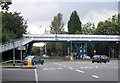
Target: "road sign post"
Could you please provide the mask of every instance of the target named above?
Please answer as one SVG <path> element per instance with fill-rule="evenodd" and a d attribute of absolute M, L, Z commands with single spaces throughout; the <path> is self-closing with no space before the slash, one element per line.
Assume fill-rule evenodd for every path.
<path fill-rule="evenodd" d="M 26 50 L 25 46 L 20 46 L 19 45 L 18 50 L 20 50 L 21 56 L 21 68 L 22 66 L 22 50 Z"/>
<path fill-rule="evenodd" d="M 94 50 L 94 56 L 96 54 L 96 50 Z"/>
<path fill-rule="evenodd" d="M 15 48 L 13 48 L 13 65 L 15 68 Z"/>

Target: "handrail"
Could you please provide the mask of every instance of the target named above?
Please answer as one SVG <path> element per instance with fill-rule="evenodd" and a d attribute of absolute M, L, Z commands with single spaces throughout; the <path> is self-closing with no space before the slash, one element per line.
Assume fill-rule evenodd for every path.
<path fill-rule="evenodd" d="M 19 46 L 24 45 L 32 41 L 32 38 L 23 38 L 25 37 L 18 39 L 13 41 L 7 42 L 1 45 L 0 46 L 0 52 L 2 52 L 15 48 Z"/>
<path fill-rule="evenodd" d="M 19 46 L 24 45 L 30 42 L 35 41 L 49 41 L 47 42 L 52 41 L 86 41 L 84 42 L 88 41 L 90 42 L 93 41 L 99 41 L 97 42 L 103 41 L 107 41 L 120 42 L 120 36 L 118 35 L 80 35 L 66 34 L 36 34 L 38 35 L 32 34 L 24 34 L 22 38 L 10 41 L 3 44 L 0 43 L 0 53 L 11 49 L 15 48 Z"/>

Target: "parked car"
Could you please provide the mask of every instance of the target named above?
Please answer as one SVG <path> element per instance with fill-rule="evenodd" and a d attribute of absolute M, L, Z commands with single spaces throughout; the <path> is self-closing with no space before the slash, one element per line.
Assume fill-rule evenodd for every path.
<path fill-rule="evenodd" d="M 91 59 L 90 56 L 84 55 L 85 56 L 80 56 L 80 59 L 86 60 L 90 60 Z"/>
<path fill-rule="evenodd" d="M 106 62 L 110 62 L 110 58 L 109 58 L 105 55 L 94 55 L 92 59 L 92 63 L 96 62 L 99 63 L 103 62 L 106 63 Z"/>
<path fill-rule="evenodd" d="M 44 54 L 43 56 L 42 54 L 42 57 L 47 58 L 50 56 Z"/>
<path fill-rule="evenodd" d="M 28 64 L 28 60 L 31 59 L 32 63 L 32 65 L 38 64 L 39 63 L 43 65 L 44 64 L 44 60 L 40 58 L 37 56 L 27 56 L 27 57 L 23 59 L 23 64 L 26 65 Z"/>
<path fill-rule="evenodd" d="M 84 56 L 83 59 L 88 60 L 92 59 L 88 56 Z"/>

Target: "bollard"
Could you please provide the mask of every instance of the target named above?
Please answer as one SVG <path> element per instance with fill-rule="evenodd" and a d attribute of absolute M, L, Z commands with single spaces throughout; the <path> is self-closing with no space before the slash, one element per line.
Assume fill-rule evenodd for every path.
<path fill-rule="evenodd" d="M 32 65 L 32 59 L 30 58 L 28 58 L 28 67 L 31 67 Z"/>
<path fill-rule="evenodd" d="M 73 61 L 73 56 L 72 57 L 71 55 L 70 60 Z"/>

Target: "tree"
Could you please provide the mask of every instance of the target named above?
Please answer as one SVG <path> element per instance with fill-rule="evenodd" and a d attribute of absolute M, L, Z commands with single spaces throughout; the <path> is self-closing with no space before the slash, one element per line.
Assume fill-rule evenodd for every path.
<path fill-rule="evenodd" d="M 70 20 L 68 22 L 68 33 L 71 34 L 75 34 L 77 32 L 75 31 L 80 31 L 81 33 L 81 22 L 79 18 L 79 16 L 78 16 L 76 11 L 73 11 L 70 17 Z"/>
<path fill-rule="evenodd" d="M 10 13 L 6 12 L 2 12 L 2 38 L 3 42 L 9 41 L 15 39 L 22 37 L 22 35 L 26 33 L 27 23 L 28 22 L 24 20 L 23 16 L 20 16 L 20 13 L 14 12 L 15 13 L 9 12 Z"/>
<path fill-rule="evenodd" d="M 99 22 L 96 29 L 94 33 L 98 35 L 120 35 L 120 30 L 119 17 L 120 14 L 116 15 L 113 15 L 112 18 L 110 18 L 107 20 Z"/>
<path fill-rule="evenodd" d="M 120 20 L 119 22 L 120 18 L 120 16 L 119 18 L 120 14 L 116 15 L 113 15 L 112 18 L 110 18 L 104 21 L 100 21 L 97 26 L 97 27 L 94 32 L 95 35 L 120 35 Z M 117 58 L 119 55 L 120 43 L 118 42 L 119 43 L 113 42 L 107 42 L 105 43 L 96 43 L 94 46 L 94 48 L 97 48 L 97 52 L 99 52 L 96 54 L 105 54 L 111 56 L 109 57 L 113 57 L 113 56 Z M 115 50 L 114 55 L 112 53 L 111 49 L 114 49 Z"/>
<path fill-rule="evenodd" d="M 82 25 L 82 34 L 88 35 L 92 35 L 94 32 L 95 27 L 94 23 L 89 22 L 87 23 Z"/>
<path fill-rule="evenodd" d="M 1 1 L 0 2 L 0 3 L 2 10 L 8 11 L 9 9 L 9 5 L 13 4 L 11 3 L 13 2 Z"/>
<path fill-rule="evenodd" d="M 60 13 L 59 13 L 55 16 L 54 17 L 54 18 L 52 22 L 51 23 L 50 29 L 50 33 L 55 34 L 59 34 L 64 33 L 64 23 L 62 21 L 62 17 L 64 16 Z"/>

